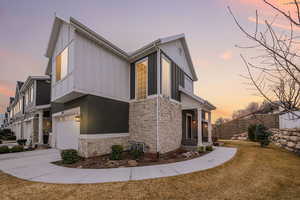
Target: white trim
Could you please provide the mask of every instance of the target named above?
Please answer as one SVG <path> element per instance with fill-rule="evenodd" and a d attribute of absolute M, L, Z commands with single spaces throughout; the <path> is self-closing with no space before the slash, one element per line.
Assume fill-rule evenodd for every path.
<path fill-rule="evenodd" d="M 128 137 L 129 135 L 129 133 L 107 133 L 103 134 L 81 134 L 79 135 L 79 139 L 104 139 L 109 138 L 124 137 Z"/>
<path fill-rule="evenodd" d="M 147 61 L 147 69 L 146 84 L 146 100 L 148 96 L 148 72 L 149 62 L 149 58 L 147 57 L 145 58 L 140 60 L 134 63 L 135 67 L 135 100 L 140 100 L 142 99 L 137 99 L 137 88 L 138 90 L 137 85 L 137 66 L 138 64 L 143 62 L 146 61 Z"/>
<path fill-rule="evenodd" d="M 188 113 L 186 113 L 186 132 L 185 136 L 186 134 L 186 139 L 191 139 L 192 139 L 192 123 L 193 119 L 192 114 Z M 189 138 L 188 135 L 188 125 L 187 127 L 188 123 L 188 117 L 191 117 L 191 137 Z"/>
<path fill-rule="evenodd" d="M 79 115 L 80 113 L 80 107 L 77 107 L 72 109 L 61 111 L 63 112 L 57 112 L 59 113 L 52 114 L 52 117 L 68 116 L 71 115 Z"/>

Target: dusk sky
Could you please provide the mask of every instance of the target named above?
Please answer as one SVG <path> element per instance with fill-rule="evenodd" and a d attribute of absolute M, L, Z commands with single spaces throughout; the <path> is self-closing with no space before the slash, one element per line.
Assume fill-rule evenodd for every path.
<path fill-rule="evenodd" d="M 233 111 L 245 107 L 250 101 L 259 101 L 259 99 L 246 89 L 245 80 L 239 75 L 246 73 L 245 68 L 240 58 L 241 49 L 235 48 L 235 44 L 244 44 L 246 39 L 237 28 L 227 10 L 227 5 L 231 7 L 242 24 L 252 32 L 255 28 L 254 20 L 255 14 L 255 9 L 258 9 L 262 16 L 268 18 L 272 13 L 271 9 L 263 4 L 261 0 L 166 0 L 162 1 L 126 0 L 119 1 L 115 0 L 108 1 L 94 0 L 53 0 L 49 1 L 33 0 L 0 0 L 0 103 L 0 114 L 6 108 L 9 96 L 13 96 L 17 79 L 23 81 L 30 75 L 44 75 L 47 59 L 44 55 L 46 50 L 55 13 L 66 19 L 72 16 L 124 50 L 132 51 L 158 38 L 181 33 L 185 33 L 186 37 L 199 80 L 195 85 L 195 93 L 213 103 L 217 108 L 213 115 L 215 120 L 219 116 L 230 117 Z M 284 31 L 285 26 L 280 24 L 275 25 Z M 286 0 L 275 1 L 281 3 L 289 2 Z"/>

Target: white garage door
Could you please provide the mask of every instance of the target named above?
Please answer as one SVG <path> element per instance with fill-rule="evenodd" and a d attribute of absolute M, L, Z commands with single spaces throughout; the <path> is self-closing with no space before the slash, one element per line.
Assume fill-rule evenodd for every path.
<path fill-rule="evenodd" d="M 57 148 L 60 149 L 74 149 L 78 150 L 79 137 L 80 131 L 80 122 L 77 122 L 74 120 L 75 116 L 74 114 L 74 116 L 70 116 L 61 118 L 57 118 L 55 121 L 55 125 L 57 140 Z"/>

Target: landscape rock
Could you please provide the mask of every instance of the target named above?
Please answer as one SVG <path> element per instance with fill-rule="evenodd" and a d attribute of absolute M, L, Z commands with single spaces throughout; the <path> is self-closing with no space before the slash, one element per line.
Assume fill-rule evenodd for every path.
<path fill-rule="evenodd" d="M 138 165 L 137 161 L 135 160 L 130 160 L 127 162 L 130 167 L 134 167 Z"/>

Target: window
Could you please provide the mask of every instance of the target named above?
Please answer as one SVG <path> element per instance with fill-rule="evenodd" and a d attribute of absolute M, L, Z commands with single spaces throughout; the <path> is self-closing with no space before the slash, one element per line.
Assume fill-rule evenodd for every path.
<path fill-rule="evenodd" d="M 19 102 L 19 111 L 21 111 L 22 113 L 23 107 L 23 101 L 22 96 Z"/>
<path fill-rule="evenodd" d="M 68 47 L 66 48 L 57 56 L 56 57 L 56 81 L 58 81 L 62 79 L 67 75 L 68 71 Z"/>
<path fill-rule="evenodd" d="M 28 102 L 33 102 L 34 88 L 34 83 L 30 88 L 30 101 Z"/>
<path fill-rule="evenodd" d="M 147 97 L 148 79 L 148 59 L 146 59 L 141 61 L 137 63 L 136 64 L 136 88 L 136 99 L 144 99 Z"/>
<path fill-rule="evenodd" d="M 171 95 L 171 62 L 164 56 L 162 56 L 162 94 L 167 97 L 170 97 Z"/>

